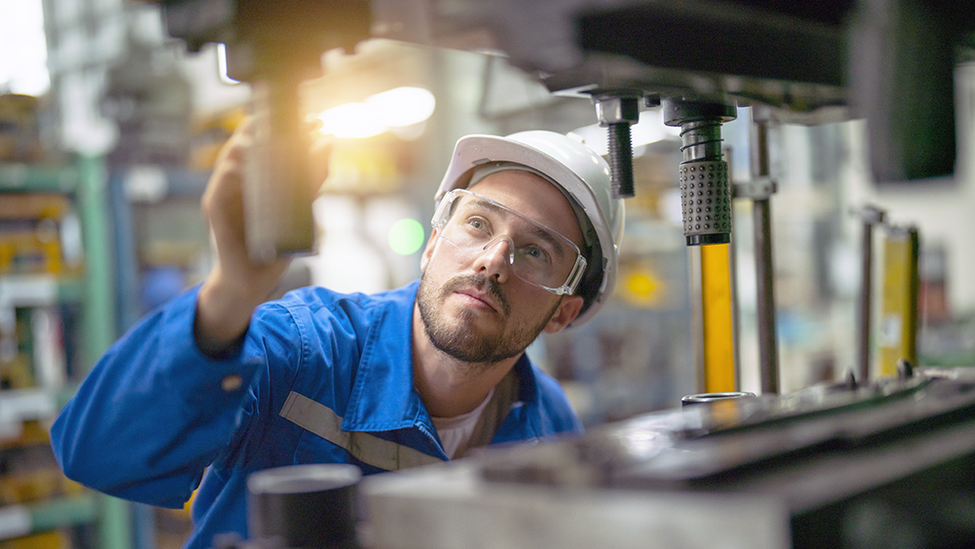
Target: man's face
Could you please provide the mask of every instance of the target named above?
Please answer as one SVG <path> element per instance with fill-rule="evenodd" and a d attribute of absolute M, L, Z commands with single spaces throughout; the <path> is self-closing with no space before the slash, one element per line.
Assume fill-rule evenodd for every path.
<path fill-rule="evenodd" d="M 544 330 L 556 332 L 574 319 L 583 304 L 579 296 L 558 296 L 515 276 L 506 256 L 510 242 L 501 242 L 478 254 L 467 254 L 436 236 L 429 241 L 423 257 L 424 268 L 418 293 L 417 303 L 426 334 L 437 348 L 456 358 L 470 363 L 492 363 L 519 355 Z M 581 248 L 583 239 L 574 214 L 566 198 L 552 184 L 533 174 L 519 170 L 506 170 L 487 176 L 470 190 L 524 215 L 567 237 Z"/>

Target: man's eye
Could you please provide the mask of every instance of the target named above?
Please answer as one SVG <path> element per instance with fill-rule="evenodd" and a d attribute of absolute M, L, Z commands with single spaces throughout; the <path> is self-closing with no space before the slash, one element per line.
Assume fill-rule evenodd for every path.
<path fill-rule="evenodd" d="M 543 249 L 537 246 L 526 246 L 521 249 L 521 254 L 525 257 L 532 260 L 534 262 L 542 262 L 547 263 L 551 256 Z"/>
<path fill-rule="evenodd" d="M 468 219 L 467 223 L 470 228 L 479 231 L 487 231 L 488 226 L 485 220 L 481 218 L 473 217 Z"/>

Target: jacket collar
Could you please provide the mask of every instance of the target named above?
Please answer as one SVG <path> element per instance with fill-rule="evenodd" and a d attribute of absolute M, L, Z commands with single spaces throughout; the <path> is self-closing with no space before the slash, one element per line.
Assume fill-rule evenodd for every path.
<path fill-rule="evenodd" d="M 404 287 L 385 294 L 387 298 L 369 330 L 341 427 L 345 431 L 386 431 L 413 427 L 422 421 L 429 429 L 433 429 L 429 415 L 414 387 L 412 348 L 412 314 L 419 282 L 415 281 Z M 538 415 L 539 390 L 531 363 L 523 353 L 514 367 L 519 379 L 518 400 L 527 408 L 534 411 L 532 415 Z M 530 422 L 537 427 L 538 418 Z"/>
<path fill-rule="evenodd" d="M 415 281 L 401 289 L 386 293 L 378 311 L 373 316 L 374 320 L 368 331 L 341 428 L 346 431 L 384 431 L 412 427 L 423 412 L 424 408 L 413 386 L 412 333 L 412 313 L 419 282 Z"/>

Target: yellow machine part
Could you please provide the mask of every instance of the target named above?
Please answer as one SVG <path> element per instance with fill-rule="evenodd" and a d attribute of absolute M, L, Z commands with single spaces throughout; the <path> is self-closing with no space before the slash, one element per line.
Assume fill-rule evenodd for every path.
<path fill-rule="evenodd" d="M 916 344 L 918 321 L 918 300 L 919 282 L 918 267 L 919 245 L 918 232 L 914 229 L 892 230 L 887 236 L 884 243 L 883 268 L 883 282 L 879 337 L 879 377 L 897 376 L 897 362 L 903 359 L 917 366 L 917 353 Z"/>
<path fill-rule="evenodd" d="M 729 245 L 725 244 L 705 245 L 700 247 L 704 360 L 705 392 L 726 392 L 737 391 L 733 347 L 732 302 Z"/>

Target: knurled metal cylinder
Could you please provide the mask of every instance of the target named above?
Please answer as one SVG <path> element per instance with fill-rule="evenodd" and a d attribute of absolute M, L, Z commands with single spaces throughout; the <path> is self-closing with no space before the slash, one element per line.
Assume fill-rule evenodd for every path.
<path fill-rule="evenodd" d="M 682 163 L 680 167 L 680 181 L 683 227 L 687 245 L 721 244 L 729 242 L 731 229 L 731 202 L 729 190 L 727 163 L 721 159 L 708 161 L 695 161 Z"/>

